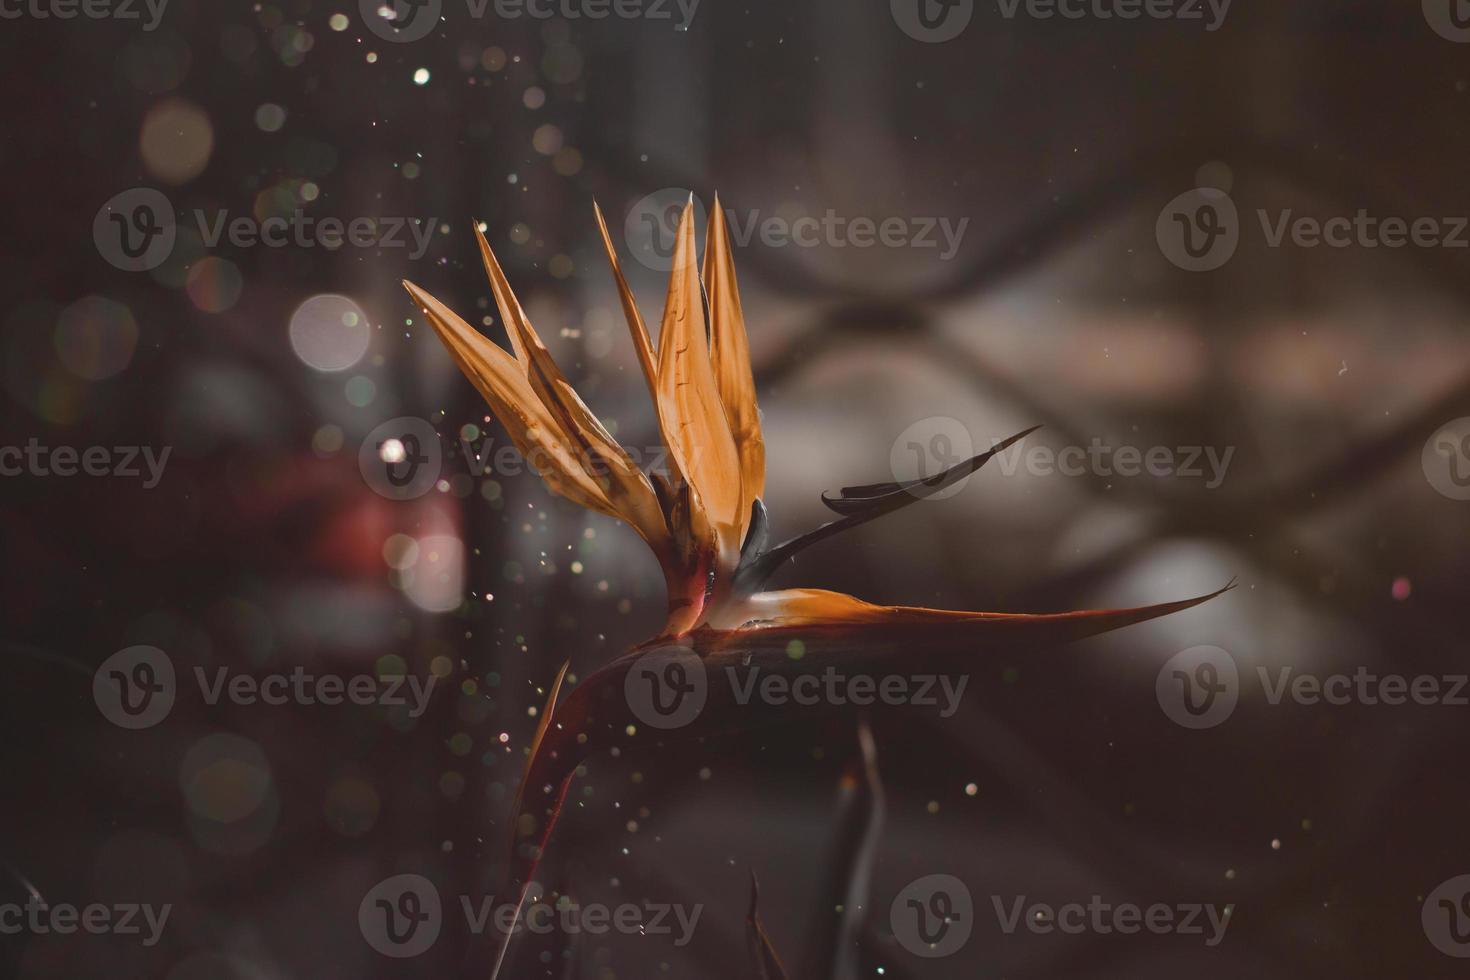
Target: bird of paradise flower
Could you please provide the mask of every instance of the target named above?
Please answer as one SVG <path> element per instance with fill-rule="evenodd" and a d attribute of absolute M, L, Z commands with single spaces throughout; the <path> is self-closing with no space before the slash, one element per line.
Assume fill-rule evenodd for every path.
<path fill-rule="evenodd" d="M 1146 607 L 1044 614 L 1008 614 L 875 605 L 838 592 L 804 588 L 764 591 L 768 578 L 803 548 L 928 497 L 972 473 L 1035 429 L 1029 429 L 932 478 L 846 487 L 822 500 L 839 518 L 785 543 L 771 544 L 763 497 L 766 455 L 730 240 L 720 203 L 711 209 L 702 267 L 698 257 L 692 195 L 681 216 L 657 348 L 634 300 L 599 207 L 594 212 L 668 455 L 670 475 L 643 472 L 574 390 L 529 321 L 484 236 L 477 231 L 480 253 L 513 351 L 492 342 L 424 290 L 405 280 L 405 288 L 524 456 L 543 460 L 541 475 L 552 492 L 631 525 L 656 556 L 667 585 L 668 617 L 660 633 L 588 676 L 562 701 L 565 664 L 553 684 L 533 742 L 511 818 L 533 840 L 512 849 L 511 868 L 523 901 L 579 765 L 593 754 L 618 742 L 639 719 L 624 692 L 630 669 L 651 653 L 671 651 L 705 670 L 706 700 L 697 718 L 671 735 L 695 737 L 787 720 L 780 710 L 737 697 L 727 666 L 787 675 L 830 668 L 847 675 L 914 668 L 916 661 L 1063 644 L 1189 608 L 1226 591 Z M 802 643 L 800 664 L 787 654 L 794 639 Z"/>

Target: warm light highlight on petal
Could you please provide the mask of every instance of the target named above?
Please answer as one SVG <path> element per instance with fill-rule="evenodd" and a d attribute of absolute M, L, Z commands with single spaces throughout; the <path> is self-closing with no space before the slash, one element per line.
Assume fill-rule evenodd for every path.
<path fill-rule="evenodd" d="M 765 447 L 761 430 L 748 341 L 725 214 L 717 196 L 710 214 L 703 268 L 703 277 L 710 309 L 710 353 L 718 390 L 738 453 L 741 476 L 741 514 L 748 523 L 753 501 L 763 495 L 765 474 Z M 742 542 L 745 528 L 741 525 Z"/>
<path fill-rule="evenodd" d="M 735 444 L 718 391 L 708 347 L 694 229 L 692 198 L 681 217 L 673 259 L 674 263 L 659 340 L 657 372 L 659 416 L 666 444 L 690 487 L 692 504 L 707 514 L 722 569 L 732 569 L 738 559 L 742 531 L 748 518 L 748 509 L 742 512 L 741 471 Z"/>

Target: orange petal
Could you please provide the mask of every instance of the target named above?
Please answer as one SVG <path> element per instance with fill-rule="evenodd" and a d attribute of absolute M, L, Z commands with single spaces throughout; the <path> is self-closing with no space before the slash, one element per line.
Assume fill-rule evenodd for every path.
<path fill-rule="evenodd" d="M 691 488 L 694 504 L 707 514 L 722 568 L 733 568 L 739 553 L 741 533 L 749 514 L 743 510 L 739 458 L 715 380 L 708 347 L 694 231 L 692 196 L 681 217 L 658 351 L 658 409 L 662 431 L 670 452 Z"/>
<path fill-rule="evenodd" d="M 536 467 L 549 489 L 584 507 L 619 518 L 603 489 L 587 475 L 568 435 L 532 389 L 521 366 L 508 353 L 475 330 L 426 291 L 405 280 L 404 285 L 448 349 L 461 370 L 478 389 L 523 456 Z"/>
<path fill-rule="evenodd" d="M 603 243 L 617 286 L 622 307 L 652 399 L 657 403 L 657 376 L 654 352 L 647 328 L 625 277 L 600 207 L 594 202 L 594 211 Z"/>
<path fill-rule="evenodd" d="M 491 282 L 493 292 L 515 355 L 515 360 L 526 368 L 529 364 L 528 354 L 516 326 L 522 324 L 529 329 L 529 321 L 505 278 L 495 257 L 477 222 L 472 222 L 484 267 Z M 502 299 L 502 288 L 509 304 Z"/>
<path fill-rule="evenodd" d="M 839 646 L 858 636 L 862 646 L 881 647 L 891 635 L 925 646 L 935 639 L 954 638 L 966 647 L 976 649 L 995 644 L 1048 645 L 1070 642 L 1190 608 L 1233 588 L 1233 583 L 1215 592 L 1186 600 L 1127 609 L 1088 610 L 1041 614 L 1022 614 L 932 609 L 921 607 L 875 605 L 842 593 L 811 589 L 796 589 L 754 594 L 722 611 L 720 621 L 708 624 L 717 630 L 749 635 L 750 643 L 766 631 L 817 629 L 820 634 L 829 634 Z"/>
<path fill-rule="evenodd" d="M 636 529 L 656 550 L 667 544 L 668 528 L 649 480 L 576 393 L 541 340 L 518 301 L 509 282 L 489 245 L 477 231 L 481 252 L 494 297 L 531 387 L 571 441 L 589 479 L 600 487 L 618 515 Z"/>
<path fill-rule="evenodd" d="M 741 512 L 748 523 L 752 502 L 764 492 L 765 454 L 748 342 L 725 215 L 717 194 L 708 224 L 703 276 L 709 302 L 711 359 L 720 396 L 739 456 L 741 475 Z M 742 543 L 745 528 L 742 524 Z"/>

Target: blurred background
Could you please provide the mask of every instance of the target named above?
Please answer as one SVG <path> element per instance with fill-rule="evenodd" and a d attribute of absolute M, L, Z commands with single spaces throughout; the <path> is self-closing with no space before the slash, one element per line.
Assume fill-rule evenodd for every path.
<path fill-rule="evenodd" d="M 838 711 L 719 741 L 637 737 L 631 750 L 590 760 L 543 865 L 544 884 L 582 902 L 702 905 L 691 942 L 634 934 L 529 937 L 512 944 L 503 976 L 611 979 L 757 977 L 744 945 L 750 872 L 759 874 L 764 925 L 794 977 L 1437 977 L 1461 974 L 1470 939 L 1433 940 L 1434 889 L 1468 872 L 1465 706 L 1269 703 L 1256 672 L 1461 675 L 1470 491 L 1454 479 L 1470 461 L 1470 258 L 1464 161 L 1470 148 L 1470 50 L 1458 1 L 1180 4 L 1174 17 L 1045 16 L 1034 3 L 828 0 L 521 6 L 426 0 L 388 11 L 344 1 L 79 8 L 30 1 L 9 9 L 3 348 L 1 544 L 5 557 L 0 901 L 171 906 L 163 936 L 0 934 L 0 974 L 25 978 L 489 977 L 495 943 L 469 935 L 456 897 L 492 895 L 505 876 L 511 802 L 548 688 L 564 660 L 580 678 L 658 630 L 665 608 L 659 568 L 630 529 L 566 503 L 499 451 L 510 442 L 398 285 L 410 278 L 505 344 L 472 236 L 480 221 L 535 324 L 584 398 L 637 454 L 656 454 L 658 431 L 596 233 L 597 199 L 649 323 L 662 313 L 669 206 L 689 193 L 729 209 L 768 450 L 767 502 L 778 539 L 823 522 L 822 490 L 924 474 L 1033 424 L 1045 425 L 1005 467 L 992 463 L 956 492 L 812 548 L 774 584 L 842 589 L 874 602 L 1017 612 L 1144 604 L 1239 586 L 1201 608 L 1052 652 L 971 660 L 962 708 L 949 719 L 919 706 L 873 713 L 882 820 L 856 859 L 848 848 L 858 718 Z M 207 703 L 191 678 L 223 667 L 233 674 L 410 674 L 436 680 L 427 708 Z M 1226 937 L 1003 931 L 992 902 L 1086 902 L 1234 905 Z M 416 958 L 383 957 L 364 940 L 358 906 L 378 881 L 407 872 L 433 880 L 447 907 L 441 937 Z M 961 878 L 974 898 L 973 934 L 952 956 L 920 959 L 895 940 L 889 908 L 910 881 L 940 872 Z M 92 676 L 114 654 L 142 644 L 165 652 L 180 680 L 168 718 L 133 731 L 98 710 Z M 1228 652 L 1241 676 L 1229 719 L 1195 730 L 1173 721 L 1155 684 L 1170 657 L 1205 644 Z M 1271 244 L 1276 223 L 1360 213 L 1437 221 L 1442 243 Z M 1232 203 L 1227 256 L 1181 257 L 1169 229 L 1214 227 L 1174 202 L 1198 186 Z M 1044 457 L 1092 445 L 1168 450 L 1156 469 L 1057 471 Z M 408 490 L 385 482 L 376 446 L 414 431 L 431 477 Z M 868 908 L 832 966 L 832 922 L 856 863 Z M 60 475 L 29 447 L 107 450 L 108 475 Z"/>

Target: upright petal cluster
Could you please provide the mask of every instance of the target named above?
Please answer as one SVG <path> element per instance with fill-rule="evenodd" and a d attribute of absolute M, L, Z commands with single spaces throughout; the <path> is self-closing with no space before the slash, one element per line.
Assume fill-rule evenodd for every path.
<path fill-rule="evenodd" d="M 875 605 L 844 594 L 814 589 L 763 590 L 765 581 L 801 549 L 923 500 L 966 476 L 1034 430 L 1026 430 L 932 478 L 848 486 L 821 499 L 838 518 L 784 543 L 769 545 L 764 502 L 765 454 L 744 319 L 727 228 L 718 201 L 712 210 L 702 264 L 697 252 L 692 197 L 679 222 L 670 280 L 656 347 L 629 288 L 600 209 L 595 216 L 671 463 L 669 475 L 642 472 L 573 389 L 532 326 L 483 236 L 478 245 L 513 352 L 504 351 L 418 286 L 404 284 L 467 378 L 476 386 L 522 453 L 533 458 L 551 491 L 633 526 L 658 558 L 668 586 L 669 616 L 659 634 L 588 675 L 564 697 L 565 664 L 556 678 L 532 744 L 512 817 L 515 827 L 534 826 L 533 841 L 515 851 L 511 867 L 525 893 L 581 761 L 635 732 L 638 720 L 624 697 L 625 682 L 638 659 L 652 651 L 679 650 L 709 675 L 707 704 L 695 722 L 665 736 L 695 737 L 780 722 L 780 712 L 752 710 L 733 690 L 722 669 L 737 664 L 778 675 L 816 668 L 875 674 L 1066 643 L 1189 608 L 1220 593 L 1137 608 L 1038 614 L 1008 614 Z M 788 654 L 795 640 L 805 652 L 799 663 Z"/>
<path fill-rule="evenodd" d="M 634 528 L 658 557 L 669 588 L 670 614 L 664 633 L 678 636 L 704 623 L 735 596 L 736 571 L 764 486 L 765 457 L 746 333 L 727 228 L 717 205 L 710 223 L 701 275 L 691 198 L 678 225 L 674 263 L 656 349 L 626 280 L 599 208 L 596 215 L 635 348 L 652 397 L 672 468 L 669 477 L 642 472 L 576 393 L 537 334 L 482 233 L 476 232 L 493 295 L 514 351 L 506 353 L 420 287 L 404 284 L 469 380 L 476 385 L 519 449 L 546 463 L 541 472 L 551 490 L 587 508 L 621 519 Z"/>

